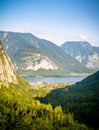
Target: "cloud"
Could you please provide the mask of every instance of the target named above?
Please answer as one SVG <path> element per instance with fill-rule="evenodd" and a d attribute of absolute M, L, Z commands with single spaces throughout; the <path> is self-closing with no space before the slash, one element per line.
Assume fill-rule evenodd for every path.
<path fill-rule="evenodd" d="M 85 41 L 88 41 L 88 37 L 86 35 L 82 34 L 80 34 L 80 38 Z"/>
<path fill-rule="evenodd" d="M 38 37 L 42 39 L 50 40 L 51 41 L 58 45 L 60 45 L 66 41 L 75 41 L 79 40 L 88 41 L 89 40 L 87 36 L 83 34 L 80 34 L 80 35 L 76 33 L 60 30 L 61 31 L 57 30 L 59 31 L 49 28 L 43 28 L 42 30 L 42 28 L 38 26 L 39 27 L 35 26 L 34 26 L 30 23 L 28 22 L 24 24 L 24 32 L 29 32 Z"/>

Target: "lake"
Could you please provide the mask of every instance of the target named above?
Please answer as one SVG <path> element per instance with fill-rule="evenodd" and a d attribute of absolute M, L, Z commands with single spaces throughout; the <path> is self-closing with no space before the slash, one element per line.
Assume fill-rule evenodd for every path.
<path fill-rule="evenodd" d="M 27 81 L 31 83 L 37 82 L 41 82 L 44 83 L 42 82 L 53 83 L 57 83 L 55 82 L 60 83 L 73 82 L 77 82 L 82 80 L 86 77 L 64 77 L 66 78 L 58 77 L 24 77 Z"/>

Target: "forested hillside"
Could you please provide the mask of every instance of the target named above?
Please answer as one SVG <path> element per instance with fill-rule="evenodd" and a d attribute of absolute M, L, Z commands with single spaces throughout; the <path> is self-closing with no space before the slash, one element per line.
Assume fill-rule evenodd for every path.
<path fill-rule="evenodd" d="M 75 121 L 74 122 L 73 114 L 71 113 L 64 113 L 61 107 L 62 106 L 57 106 L 53 109 L 51 104 L 43 104 L 39 102 L 41 101 L 34 99 L 39 96 L 40 91 L 37 92 L 39 93 L 34 93 L 37 91 L 34 91 L 32 87 L 21 77 L 15 73 L 16 79 L 17 79 L 17 83 L 14 83 L 13 81 L 3 84 L 3 81 L 1 79 L 3 77 L 0 77 L 0 126 L 0 130 L 72 130 L 88 130 L 88 127 L 82 123 L 80 124 Z M 0 55 L 0 59 L 1 63 L 3 62 L 3 59 L 1 53 Z M 5 65 L 7 64 L 2 64 L 1 68 L 1 69 L 7 66 Z M 8 64 L 9 60 L 7 59 L 6 59 Z M 9 64 L 9 70 L 11 66 Z M 7 75 L 7 70 L 6 73 L 3 74 Z M 6 80 L 9 81 L 9 79 Z M 2 50 L 3 52 L 3 47 Z"/>
<path fill-rule="evenodd" d="M 69 129 L 78 130 L 88 130 L 88 127 L 83 124 L 78 124 L 78 123 L 74 121 L 73 114 L 69 113 L 67 114 L 63 113 L 61 106 L 57 106 L 53 109 L 50 103 L 47 105 L 40 103 L 40 101 L 33 99 L 33 97 L 34 93 L 33 93 L 27 89 L 23 89 L 25 90 L 18 88 L 21 86 L 10 85 L 9 89 L 3 86 L 0 87 L 0 129 L 3 130 L 63 130 L 71 130 Z M 25 83 L 24 86 L 25 88 Z"/>
<path fill-rule="evenodd" d="M 0 0 L 0 130 L 99 130 L 99 0 Z M 60 44 L 65 43 L 62 45 Z"/>
<path fill-rule="evenodd" d="M 40 101 L 44 103 L 51 103 L 53 107 L 56 107 L 57 105 L 61 105 L 65 113 L 67 113 L 72 112 L 74 115 L 74 119 L 78 120 L 80 123 L 82 122 L 86 124 L 91 127 L 95 127 L 93 128 L 98 129 L 99 127 L 98 121 L 99 117 L 99 71 L 94 74 L 88 77 L 80 82 L 79 82 L 74 85 L 63 88 L 56 89 L 52 91 L 44 97 L 43 98 L 39 98 Z"/>

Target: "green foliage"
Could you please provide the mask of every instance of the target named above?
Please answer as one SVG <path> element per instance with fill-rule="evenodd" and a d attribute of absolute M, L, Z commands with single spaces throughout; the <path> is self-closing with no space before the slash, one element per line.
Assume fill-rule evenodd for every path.
<path fill-rule="evenodd" d="M 79 124 L 73 120 L 73 114 L 67 114 L 63 113 L 61 106 L 57 106 L 54 110 L 51 105 L 52 104 L 48 104 L 46 105 L 39 102 L 41 101 L 33 99 L 33 95 L 34 95 L 33 91 L 29 91 L 31 90 L 30 87 L 26 87 L 29 85 L 27 84 L 25 84 L 22 78 L 18 77 L 18 79 L 20 82 L 22 84 L 17 86 L 13 84 L 10 84 L 10 87 L 1 86 L 0 89 L 0 129 L 5 130 L 69 130 L 67 129 L 77 130 L 81 129 L 84 130 L 88 130 L 88 127 L 82 124 Z M 23 89 L 23 87 L 21 85 L 25 85 L 24 87 L 26 89 Z"/>
<path fill-rule="evenodd" d="M 63 88 L 59 88 L 54 90 L 49 93 L 44 97 L 38 99 L 43 103 L 47 103 L 46 104 L 50 102 L 54 109 L 57 106 L 61 105 L 65 113 L 72 112 L 74 115 L 74 119 L 78 120 L 80 123 L 82 122 L 90 127 L 95 127 L 93 128 L 98 129 L 99 127 L 98 123 L 99 115 L 99 71 L 94 74 L 88 77 L 80 82 L 79 82 L 74 85 Z"/>
<path fill-rule="evenodd" d="M 38 69 L 37 71 L 29 70 L 25 71 L 27 70 L 20 70 L 16 71 L 21 75 L 26 76 L 38 76 L 51 77 L 51 76 L 54 77 L 55 75 L 55 77 L 59 76 L 60 77 L 64 77 L 67 75 L 64 73 L 65 72 L 59 69 L 57 70 L 50 70 L 52 69 L 47 70 L 43 69 Z"/>

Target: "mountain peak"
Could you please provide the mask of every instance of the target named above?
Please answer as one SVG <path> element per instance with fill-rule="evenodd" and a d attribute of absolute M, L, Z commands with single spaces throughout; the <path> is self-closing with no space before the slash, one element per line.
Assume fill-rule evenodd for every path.
<path fill-rule="evenodd" d="M 29 33 L 19 33 L 7 32 L 8 34 L 6 38 L 4 38 L 5 32 L 1 32 L 3 33 L 0 33 L 0 38 L 2 41 L 4 49 L 5 49 L 11 58 L 16 70 L 23 75 L 28 75 L 32 76 L 36 75 L 45 76 L 45 73 L 47 77 L 48 75 L 53 76 L 57 76 L 64 75 L 62 76 L 72 73 L 70 74 L 81 73 L 87 73 L 91 71 L 82 64 L 80 63 L 72 57 L 63 51 L 62 52 L 61 48 L 52 42 L 50 41 L 38 38 L 33 35 Z"/>
<path fill-rule="evenodd" d="M 91 68 L 99 68 L 99 47 L 95 47 L 91 46 L 91 44 L 89 42 L 85 41 L 68 41 L 70 42 L 66 42 L 61 45 L 61 47 L 65 52 L 69 54 L 77 60 L 82 63 L 86 65 L 86 67 Z"/>
<path fill-rule="evenodd" d="M 86 41 L 82 41 L 81 43 L 80 41 L 80 45 L 84 48 L 89 47 L 91 47 L 91 44 L 90 43 Z"/>
<path fill-rule="evenodd" d="M 89 42 L 85 41 L 66 41 L 66 42 L 61 45 L 65 45 L 65 44 L 69 45 L 67 44 L 72 45 L 81 45 L 84 46 L 82 45 L 91 46 L 91 45 Z"/>

